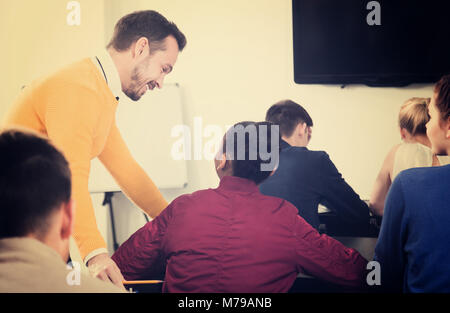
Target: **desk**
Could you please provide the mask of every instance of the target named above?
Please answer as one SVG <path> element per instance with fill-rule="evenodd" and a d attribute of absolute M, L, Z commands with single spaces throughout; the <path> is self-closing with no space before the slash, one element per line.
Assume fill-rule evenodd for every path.
<path fill-rule="evenodd" d="M 130 283 L 124 284 L 125 288 L 129 291 L 133 292 L 134 293 L 160 293 L 162 292 L 162 288 L 163 282 L 161 281 L 162 282 L 146 283 Z"/>
<path fill-rule="evenodd" d="M 320 223 L 319 230 L 320 233 L 324 233 L 330 236 L 335 237 L 366 237 L 377 238 L 379 234 L 381 223 L 382 217 L 376 216 L 370 216 L 369 220 L 367 224 L 353 224 L 342 220 L 339 215 L 325 206 L 320 203 L 318 209 Z M 368 202 L 368 199 L 363 201 Z"/>

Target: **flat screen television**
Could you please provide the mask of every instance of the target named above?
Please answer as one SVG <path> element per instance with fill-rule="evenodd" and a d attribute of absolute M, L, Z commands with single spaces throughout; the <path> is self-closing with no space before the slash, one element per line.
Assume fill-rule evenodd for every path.
<path fill-rule="evenodd" d="M 450 73 L 450 0 L 381 0 L 377 1 L 361 0 L 292 0 L 293 24 L 294 81 L 299 84 L 363 84 L 371 86 L 404 86 L 414 83 L 435 83 L 442 75 Z"/>

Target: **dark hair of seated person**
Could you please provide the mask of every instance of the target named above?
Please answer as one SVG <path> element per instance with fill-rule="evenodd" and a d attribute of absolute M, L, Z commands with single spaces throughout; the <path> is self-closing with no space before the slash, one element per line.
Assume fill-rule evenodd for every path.
<path fill-rule="evenodd" d="M 37 134 L 16 130 L 6 130 L 0 134 L 0 239 L 15 237 L 23 237 L 33 233 L 38 237 L 45 235 L 48 228 L 48 217 L 63 203 L 70 201 L 71 195 L 71 176 L 68 163 L 62 154 L 46 139 Z"/>
<path fill-rule="evenodd" d="M 279 127 L 269 122 L 251 122 L 247 121 L 235 124 L 230 128 L 224 136 L 222 150 L 226 155 L 226 159 L 231 161 L 233 176 L 244 178 L 259 184 L 270 176 L 271 172 L 275 169 L 278 164 L 281 136 L 280 138 Z M 266 164 L 271 170 L 262 170 L 262 164 Z M 233 146 L 227 144 L 227 142 L 234 142 Z"/>
<path fill-rule="evenodd" d="M 295 102 L 291 100 L 283 100 L 276 103 L 270 107 L 266 114 L 265 120 L 275 124 L 279 126 L 281 135 L 287 137 L 291 137 L 295 129 L 299 123 L 305 123 L 309 127 L 313 127 L 313 121 L 309 114 L 302 106 Z"/>

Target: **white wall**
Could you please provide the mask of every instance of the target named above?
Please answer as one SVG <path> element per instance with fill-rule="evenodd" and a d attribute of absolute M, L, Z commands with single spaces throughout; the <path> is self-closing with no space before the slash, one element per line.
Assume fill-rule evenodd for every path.
<path fill-rule="evenodd" d="M 77 26 L 69 26 L 66 21 L 68 13 L 67 6 L 68 1 L 60 0 L 17 0 L 11 1 L 1 0 L 0 5 L 0 38 L 2 45 L 0 53 L 0 67 L 2 71 L 0 78 L 0 120 L 15 98 L 23 85 L 27 85 L 33 80 L 75 60 L 91 55 L 104 46 L 104 0 L 79 0 L 81 7 L 81 24 Z"/>

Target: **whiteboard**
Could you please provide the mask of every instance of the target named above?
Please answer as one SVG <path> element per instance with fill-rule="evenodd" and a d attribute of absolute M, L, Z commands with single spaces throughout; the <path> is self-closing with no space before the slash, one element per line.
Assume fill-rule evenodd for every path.
<path fill-rule="evenodd" d="M 172 129 L 178 125 L 183 125 L 181 89 L 178 84 L 165 84 L 163 88 L 149 91 L 138 101 L 133 101 L 123 94 L 119 102 L 116 114 L 116 122 L 123 138 L 136 161 L 140 164 L 158 188 L 184 188 L 187 184 L 187 168 L 185 159 L 176 160 L 171 156 L 172 145 L 178 139 L 171 136 Z M 117 183 L 98 159 L 94 158 L 91 162 L 91 167 L 89 181 L 89 189 L 90 193 L 103 192 L 113 192 L 121 190 Z"/>

